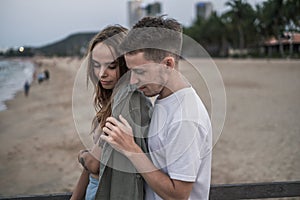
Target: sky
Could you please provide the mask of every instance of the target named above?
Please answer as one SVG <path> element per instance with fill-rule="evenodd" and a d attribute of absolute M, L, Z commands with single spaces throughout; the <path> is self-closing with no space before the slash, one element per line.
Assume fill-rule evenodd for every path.
<path fill-rule="evenodd" d="M 82 32 L 96 32 L 108 25 L 119 24 L 129 28 L 128 21 L 127 0 L 0 0 L 0 50 L 4 50 L 8 48 L 18 48 L 22 46 L 40 47 L 57 41 L 65 38 L 71 34 Z M 142 0 L 145 5 L 151 3 L 158 1 L 162 3 L 162 13 L 177 20 L 185 26 L 190 26 L 196 15 L 195 4 L 201 0 Z M 228 0 L 209 0 L 213 3 L 213 8 L 219 13 L 226 11 L 225 2 Z M 265 0 L 247 0 L 253 6 Z"/>

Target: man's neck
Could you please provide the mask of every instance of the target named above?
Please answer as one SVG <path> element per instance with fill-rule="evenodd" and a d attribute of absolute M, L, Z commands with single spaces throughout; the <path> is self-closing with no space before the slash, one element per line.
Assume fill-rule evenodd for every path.
<path fill-rule="evenodd" d="M 166 85 L 162 90 L 159 96 L 158 95 L 158 99 L 162 99 L 167 97 L 180 90 L 186 88 L 190 87 L 190 85 L 185 79 L 178 71 L 174 70 L 170 76 L 170 77 Z"/>

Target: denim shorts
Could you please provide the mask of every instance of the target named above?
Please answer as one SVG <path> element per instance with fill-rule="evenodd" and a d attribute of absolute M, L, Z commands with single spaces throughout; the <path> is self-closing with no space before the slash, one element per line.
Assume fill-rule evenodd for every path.
<path fill-rule="evenodd" d="M 89 183 L 86 190 L 85 200 L 94 200 L 95 198 L 96 193 L 98 188 L 99 182 L 99 180 L 95 178 L 90 175 L 89 176 Z"/>

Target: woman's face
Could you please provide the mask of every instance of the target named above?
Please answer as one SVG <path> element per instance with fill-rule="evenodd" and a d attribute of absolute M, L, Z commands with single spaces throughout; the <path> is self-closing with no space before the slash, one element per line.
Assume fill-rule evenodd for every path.
<path fill-rule="evenodd" d="M 115 60 L 113 49 L 102 43 L 98 43 L 94 48 L 92 51 L 92 58 L 91 62 L 96 76 L 104 89 L 113 89 L 115 86 L 117 82 L 120 77 L 120 72 L 118 64 Z"/>

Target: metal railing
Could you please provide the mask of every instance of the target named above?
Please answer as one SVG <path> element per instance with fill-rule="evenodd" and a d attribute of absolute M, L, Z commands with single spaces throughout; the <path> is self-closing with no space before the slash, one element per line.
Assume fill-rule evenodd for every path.
<path fill-rule="evenodd" d="M 212 185 L 210 192 L 210 200 L 222 200 L 245 199 L 255 199 L 272 198 L 295 197 L 300 197 L 300 181 L 291 181 L 287 182 L 279 182 L 257 183 L 234 184 L 218 185 Z"/>
<path fill-rule="evenodd" d="M 210 200 L 223 200 L 246 199 L 255 199 L 272 198 L 295 197 L 300 197 L 300 181 L 289 181 L 287 182 L 278 182 L 256 183 L 230 184 L 216 185 L 212 185 L 210 191 Z M 0 200 L 69 200 L 71 196 L 71 193 L 67 193 L 63 194 L 59 194 L 37 195 L 33 195 L 13 197 L 0 197 Z"/>

